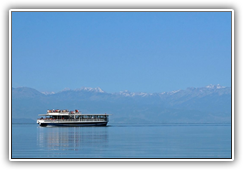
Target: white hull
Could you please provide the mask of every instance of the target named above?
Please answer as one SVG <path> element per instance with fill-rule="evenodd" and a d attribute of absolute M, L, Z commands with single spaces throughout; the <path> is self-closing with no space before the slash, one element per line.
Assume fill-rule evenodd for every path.
<path fill-rule="evenodd" d="M 108 122 L 104 120 L 95 120 L 91 121 L 85 120 L 80 121 L 78 120 L 70 120 L 72 121 L 64 120 L 37 120 L 37 123 L 41 126 L 106 126 Z"/>

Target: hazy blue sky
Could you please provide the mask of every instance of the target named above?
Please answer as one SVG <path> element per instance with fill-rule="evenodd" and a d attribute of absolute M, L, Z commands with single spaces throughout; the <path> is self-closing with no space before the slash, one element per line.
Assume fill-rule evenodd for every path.
<path fill-rule="evenodd" d="M 58 92 L 65 88 L 77 89 L 83 86 L 90 87 L 99 87 L 107 92 L 116 92 L 127 90 L 134 92 L 161 92 L 182 89 L 189 87 L 202 87 L 211 84 L 219 84 L 223 86 L 231 87 L 231 12 L 12 12 L 12 86 L 15 87 L 25 86 L 34 88 L 40 91 L 51 91 Z"/>

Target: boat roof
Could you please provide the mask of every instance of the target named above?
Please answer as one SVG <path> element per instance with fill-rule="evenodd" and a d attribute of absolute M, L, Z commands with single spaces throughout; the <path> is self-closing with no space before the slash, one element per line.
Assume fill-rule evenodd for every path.
<path fill-rule="evenodd" d="M 85 114 L 75 113 L 71 114 L 63 113 L 48 113 L 46 114 L 39 114 L 39 116 L 65 116 L 80 115 L 84 116 L 87 115 L 111 115 L 109 114 Z"/>

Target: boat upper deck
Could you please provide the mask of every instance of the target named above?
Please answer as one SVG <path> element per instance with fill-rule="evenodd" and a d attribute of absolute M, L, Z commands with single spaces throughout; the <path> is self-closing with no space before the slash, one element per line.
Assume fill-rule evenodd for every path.
<path fill-rule="evenodd" d="M 71 117 L 76 116 L 109 116 L 109 114 L 104 113 L 106 114 L 83 114 L 80 112 L 79 111 L 79 110 L 72 111 L 64 110 L 47 110 L 47 113 L 45 114 L 39 114 L 39 116 L 73 116 Z"/>
<path fill-rule="evenodd" d="M 74 113 L 73 114 L 68 112 L 66 113 L 51 113 L 43 114 L 39 114 L 39 116 L 75 116 L 79 115 L 82 116 L 80 115 L 85 116 L 108 116 L 111 114 L 88 114 Z"/>

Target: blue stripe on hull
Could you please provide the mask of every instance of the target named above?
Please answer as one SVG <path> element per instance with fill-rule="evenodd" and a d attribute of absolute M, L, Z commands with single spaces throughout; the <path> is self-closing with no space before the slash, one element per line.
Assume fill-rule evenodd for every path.
<path fill-rule="evenodd" d="M 107 122 L 104 122 L 100 123 L 43 123 L 39 126 L 106 126 L 107 124 Z"/>

